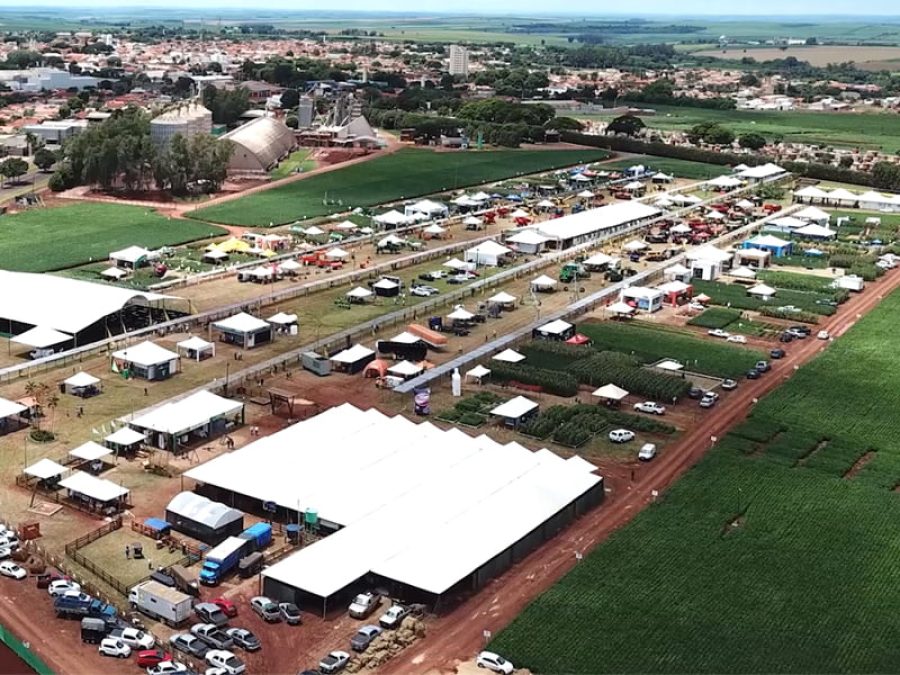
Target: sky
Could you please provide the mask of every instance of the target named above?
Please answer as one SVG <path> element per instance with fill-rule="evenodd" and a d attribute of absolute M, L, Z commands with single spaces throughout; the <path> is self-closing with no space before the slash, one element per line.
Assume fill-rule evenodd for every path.
<path fill-rule="evenodd" d="M 473 0 L 334 0 L 326 5 L 308 0 L 258 0 L 251 5 L 258 9 L 308 10 L 387 11 L 410 13 L 425 12 L 476 12 L 484 14 L 500 14 L 510 12 L 518 14 L 576 14 L 594 16 L 620 14 L 647 14 L 708 16 L 724 13 L 711 11 L 714 4 L 708 0 L 643 0 L 639 3 L 625 3 L 606 0 L 570 0 L 562 5 L 540 0 L 492 0 L 488 2 Z M 743 0 L 726 5 L 728 15 L 783 16 L 804 16 L 813 20 L 828 15 L 865 16 L 900 16 L 900 4 L 895 0 L 778 0 Z M 170 7 L 186 10 L 195 7 L 199 10 L 249 9 L 248 0 L 34 0 L 26 5 L 34 9 L 41 6 L 114 8 L 120 10 L 130 7 Z M 16 0 L 0 0 L 0 10 L 4 4 L 21 6 L 25 4 Z"/>

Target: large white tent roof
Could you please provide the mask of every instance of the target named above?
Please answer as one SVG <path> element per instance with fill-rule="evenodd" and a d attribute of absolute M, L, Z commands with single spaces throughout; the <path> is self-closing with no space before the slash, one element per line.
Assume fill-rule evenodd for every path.
<path fill-rule="evenodd" d="M 523 396 L 518 396 L 497 406 L 490 411 L 491 415 L 509 418 L 519 418 L 538 408 L 539 404 Z"/>
<path fill-rule="evenodd" d="M 16 402 L 0 397 L 0 419 L 21 413 L 28 409 L 26 406 Z"/>
<path fill-rule="evenodd" d="M 538 328 L 538 332 L 554 335 L 559 335 L 574 327 L 573 324 L 567 322 L 561 319 L 557 319 L 555 320 L 543 325 Z"/>
<path fill-rule="evenodd" d="M 331 360 L 341 363 L 351 364 L 357 362 L 374 354 L 374 351 L 359 344 L 353 346 L 338 353 L 331 357 Z"/>
<path fill-rule="evenodd" d="M 268 323 L 245 312 L 241 312 L 225 319 L 212 323 L 213 327 L 217 329 L 238 333 L 250 333 L 262 330 L 269 327 Z"/>
<path fill-rule="evenodd" d="M 174 360 L 179 359 L 179 355 L 149 341 L 145 341 L 136 345 L 117 351 L 112 354 L 113 358 L 130 362 L 145 367 L 156 365 Z"/>
<path fill-rule="evenodd" d="M 109 480 L 98 478 L 81 471 L 76 471 L 69 477 L 59 482 L 61 487 L 86 496 L 100 502 L 109 502 L 126 494 L 130 491 Z"/>
<path fill-rule="evenodd" d="M 81 371 L 63 381 L 65 385 L 76 388 L 89 387 L 99 383 L 100 379 L 93 376 L 83 371 Z"/>
<path fill-rule="evenodd" d="M 564 240 L 583 236 L 658 215 L 662 212 L 657 208 L 638 201 L 620 202 L 542 222 L 534 228 L 549 239 Z"/>
<path fill-rule="evenodd" d="M 212 529 L 217 529 L 242 517 L 241 512 L 218 502 L 213 501 L 196 493 L 184 491 L 174 496 L 166 507 L 166 511 L 170 511 L 181 516 L 202 524 Z"/>
<path fill-rule="evenodd" d="M 234 414 L 243 409 L 243 403 L 224 398 L 207 391 L 200 391 L 183 399 L 160 406 L 130 421 L 133 426 L 162 433 L 178 434 L 198 428 L 212 420 Z"/>
<path fill-rule="evenodd" d="M 145 435 L 129 427 L 122 427 L 105 437 L 105 442 L 111 443 L 117 445 L 128 446 L 145 441 Z"/>
<path fill-rule="evenodd" d="M 16 336 L 10 339 L 11 342 L 37 348 L 45 348 L 53 346 L 72 339 L 72 335 L 44 326 L 35 326 L 35 327 Z"/>
<path fill-rule="evenodd" d="M 69 455 L 78 459 L 86 461 L 92 461 L 97 460 L 105 456 L 110 454 L 111 450 L 107 447 L 101 445 L 93 441 L 89 441 L 69 451 Z"/>
<path fill-rule="evenodd" d="M 52 328 L 62 332 L 74 334 L 130 304 L 146 304 L 150 302 L 161 302 L 172 297 L 48 274 L 37 274 L 0 270 L 0 289 L 18 289 L 18 292 L 0 292 L 0 318 L 30 325 Z"/>
<path fill-rule="evenodd" d="M 43 480 L 64 474 L 67 470 L 67 468 L 48 458 L 44 458 L 25 468 L 24 473 L 33 477 Z"/>
<path fill-rule="evenodd" d="M 329 596 L 371 572 L 439 594 L 445 591 L 599 483 L 591 465 L 571 463 L 548 452 L 532 452 L 515 443 L 500 444 L 486 436 L 471 437 L 455 429 L 444 431 L 427 422 L 418 424 L 400 416 L 389 418 L 376 410 L 360 411 L 347 403 L 186 472 L 189 478 L 278 504 L 292 510 L 316 509 L 321 520 L 344 526 L 340 531 L 304 548 L 264 571 L 263 575 L 320 596 Z M 338 471 L 349 486 L 359 482 L 392 485 L 391 490 L 334 490 L 330 479 Z M 272 470 L 285 465 L 302 465 L 301 473 Z M 465 555 L 447 555 L 447 549 L 465 549 Z"/>

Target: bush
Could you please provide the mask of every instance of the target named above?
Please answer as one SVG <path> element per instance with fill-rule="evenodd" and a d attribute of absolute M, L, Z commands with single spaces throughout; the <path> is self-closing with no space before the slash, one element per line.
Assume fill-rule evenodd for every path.
<path fill-rule="evenodd" d="M 596 353 L 587 345 L 574 345 L 563 342 L 543 340 L 536 340 L 521 348 L 521 352 L 528 358 L 528 363 L 535 367 L 553 370 L 564 370 L 574 361 L 589 357 Z"/>
<path fill-rule="evenodd" d="M 819 322 L 819 315 L 808 311 L 789 311 L 781 309 L 777 307 L 760 307 L 758 311 L 763 315 L 769 317 L 795 321 L 803 323 L 816 324 Z"/>
<path fill-rule="evenodd" d="M 467 412 L 462 414 L 458 420 L 459 424 L 476 427 L 483 425 L 487 420 L 486 416 L 480 414 L 469 412 Z"/>
<path fill-rule="evenodd" d="M 494 362 L 491 367 L 493 379 L 498 382 L 513 382 L 540 387 L 541 390 L 547 393 L 565 397 L 571 397 L 577 393 L 578 381 L 575 377 L 567 373 L 531 367 L 523 364 L 510 364 Z"/>
<path fill-rule="evenodd" d="M 741 312 L 734 309 L 719 307 L 713 307 L 707 309 L 697 316 L 689 320 L 687 324 L 710 329 L 724 328 L 735 321 L 740 318 Z"/>
<path fill-rule="evenodd" d="M 55 434 L 49 431 L 41 429 L 32 429 L 30 433 L 30 439 L 35 442 L 41 443 L 52 442 L 55 438 Z"/>

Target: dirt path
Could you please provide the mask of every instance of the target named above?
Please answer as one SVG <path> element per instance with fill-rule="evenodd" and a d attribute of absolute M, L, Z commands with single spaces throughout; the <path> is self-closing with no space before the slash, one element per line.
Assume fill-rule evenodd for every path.
<path fill-rule="evenodd" d="M 575 523 L 451 612 L 430 625 L 428 636 L 385 666 L 381 672 L 398 675 L 435 669 L 451 672 L 460 661 L 472 658 L 484 644 L 483 630 L 488 630 L 495 634 L 511 622 L 529 603 L 555 583 L 576 564 L 575 554 L 588 552 L 619 528 L 625 525 L 645 506 L 652 501 L 651 490 L 662 492 L 703 457 L 713 444 L 713 438 L 721 438 L 727 431 L 746 417 L 754 403 L 785 381 L 801 366 L 827 347 L 827 343 L 812 338 L 790 344 L 786 358 L 773 363 L 772 371 L 758 380 L 744 380 L 736 390 L 723 398 L 716 411 L 669 448 L 658 460 L 640 468 L 633 483 L 620 478 L 606 481 L 606 502 Z M 879 281 L 869 284 L 865 292 L 853 297 L 819 327 L 838 337 L 847 331 L 885 296 L 900 286 L 900 273 L 893 271 Z"/>

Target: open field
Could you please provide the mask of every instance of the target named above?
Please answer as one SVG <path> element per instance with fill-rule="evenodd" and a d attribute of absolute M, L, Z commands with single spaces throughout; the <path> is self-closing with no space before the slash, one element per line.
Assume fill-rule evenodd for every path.
<path fill-rule="evenodd" d="M 458 152 L 436 152 L 420 149 L 405 149 L 396 153 L 331 172 L 317 175 L 242 198 L 192 212 L 191 216 L 198 219 L 233 225 L 267 226 L 271 223 L 279 224 L 413 197 L 604 159 L 609 155 L 603 151 L 575 150 L 510 150 Z"/>
<path fill-rule="evenodd" d="M 791 46 L 784 49 L 775 47 L 757 48 L 749 48 L 733 47 L 726 50 L 716 49 L 693 52 L 694 56 L 702 56 L 725 59 L 739 59 L 748 57 L 763 61 L 793 57 L 819 67 L 853 61 L 859 67 L 866 69 L 868 63 L 877 64 L 876 70 L 885 65 L 879 62 L 898 61 L 893 69 L 900 69 L 900 47 L 890 46 L 847 46 L 829 45 L 827 46 Z"/>
<path fill-rule="evenodd" d="M 882 458 L 900 458 L 900 420 L 883 412 L 897 402 L 900 374 L 892 364 L 896 316 L 900 308 L 900 293 L 894 292 L 880 306 L 757 406 L 749 422 L 737 428 L 658 502 L 613 536 L 524 612 L 491 646 L 519 664 L 538 672 L 878 672 L 893 669 L 893 649 L 871 638 L 874 631 L 897 631 L 900 621 L 893 608 L 900 600 L 893 520 L 900 515 L 900 504 L 887 479 L 900 480 L 900 465 L 884 463 L 877 475 L 872 467 Z M 850 471 L 867 445 L 878 448 L 876 456 L 857 473 Z M 849 435 L 857 440 L 853 448 L 845 442 Z"/>
<path fill-rule="evenodd" d="M 710 179 L 730 172 L 729 167 L 673 158 L 667 158 L 648 155 L 638 155 L 631 158 L 604 163 L 603 170 L 623 170 L 638 164 L 642 164 L 658 172 L 666 173 L 677 177 L 697 180 Z"/>
<path fill-rule="evenodd" d="M 156 248 L 166 245 L 173 245 L 225 234 L 223 229 L 212 225 L 165 217 L 142 207 L 99 203 L 78 203 L 60 207 L 34 208 L 14 215 L 0 216 L 0 268 L 17 271 L 40 272 L 60 269 L 99 260 L 106 260 L 110 252 L 134 245 Z"/>
<path fill-rule="evenodd" d="M 287 177 L 293 174 L 308 171 L 316 167 L 316 161 L 308 158 L 311 153 L 311 149 L 307 148 L 303 148 L 292 153 L 285 159 L 281 161 L 277 167 L 270 173 L 270 177 L 275 180 Z"/>
<path fill-rule="evenodd" d="M 686 131 L 697 124 L 708 121 L 720 123 L 738 134 L 756 132 L 770 138 L 782 137 L 786 141 L 877 149 L 892 153 L 900 150 L 900 117 L 887 113 L 840 113 L 793 111 L 772 112 L 738 111 L 733 110 L 725 111 L 697 108 L 640 104 L 640 107 L 652 107 L 657 114 L 642 116 L 642 120 L 651 128 L 674 131 Z M 613 119 L 610 115 L 602 116 L 578 116 L 587 119 Z"/>

